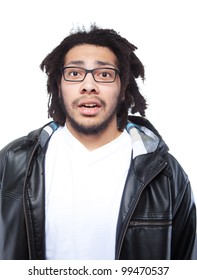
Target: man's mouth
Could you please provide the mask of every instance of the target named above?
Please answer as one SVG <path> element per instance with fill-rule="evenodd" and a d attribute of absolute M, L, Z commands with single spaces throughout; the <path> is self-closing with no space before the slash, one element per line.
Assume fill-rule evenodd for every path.
<path fill-rule="evenodd" d="M 100 107 L 102 107 L 97 105 L 97 104 L 83 104 L 78 107 L 92 108 Z"/>
<path fill-rule="evenodd" d="M 89 101 L 85 100 L 81 100 L 78 104 L 78 106 L 79 110 L 82 115 L 90 116 L 94 116 L 98 114 L 100 112 L 102 105 L 100 101 L 99 100 L 93 101 L 87 100 Z"/>

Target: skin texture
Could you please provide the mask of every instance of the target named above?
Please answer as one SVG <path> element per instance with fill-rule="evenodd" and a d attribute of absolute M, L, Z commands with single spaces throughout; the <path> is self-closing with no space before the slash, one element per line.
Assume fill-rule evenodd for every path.
<path fill-rule="evenodd" d="M 116 76 L 116 80 L 112 83 L 99 83 L 94 80 L 92 74 L 89 72 L 83 82 L 71 82 L 65 81 L 63 77 L 62 77 L 60 85 L 60 101 L 63 108 L 66 113 L 66 125 L 70 132 L 89 150 L 93 150 L 102 146 L 110 142 L 119 136 L 122 132 L 118 131 L 117 123 L 117 119 L 116 115 L 117 107 L 120 101 L 120 91 L 121 85 L 119 75 Z M 102 67 L 106 67 L 117 68 L 117 60 L 115 54 L 109 49 L 110 48 L 86 44 L 76 46 L 69 50 L 64 59 L 64 66 L 71 66 L 82 67 L 86 69 L 92 69 Z M 96 104 L 96 108 L 90 108 L 91 104 Z"/>

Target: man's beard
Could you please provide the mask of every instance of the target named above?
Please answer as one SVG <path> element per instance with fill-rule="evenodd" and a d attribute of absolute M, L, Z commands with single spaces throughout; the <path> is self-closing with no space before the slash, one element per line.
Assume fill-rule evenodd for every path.
<path fill-rule="evenodd" d="M 111 122 L 117 115 L 117 111 L 119 107 L 119 103 L 117 100 L 117 103 L 113 111 L 109 114 L 107 118 L 100 122 L 95 124 L 84 124 L 81 122 L 76 121 L 68 111 L 65 104 L 61 92 L 59 98 L 59 103 L 61 108 L 65 114 L 66 116 L 66 121 L 68 121 L 74 130 L 81 134 L 88 135 L 95 135 L 99 134 L 104 131 L 108 127 Z M 105 107 L 105 103 L 97 97 L 104 107 Z M 89 118 L 92 118 L 90 115 Z M 74 101 L 74 103 L 78 103 L 76 102 Z"/>

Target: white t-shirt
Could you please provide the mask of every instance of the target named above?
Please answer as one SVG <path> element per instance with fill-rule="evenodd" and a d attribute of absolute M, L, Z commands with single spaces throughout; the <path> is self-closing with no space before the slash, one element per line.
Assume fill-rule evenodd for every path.
<path fill-rule="evenodd" d="M 113 141 L 95 150 L 91 151 L 87 150 L 69 131 L 66 127 L 59 127 L 50 140 L 46 155 L 45 166 L 46 190 L 46 206 L 45 204 L 46 216 L 45 226 L 46 232 L 46 259 L 92 260 L 105 259 L 114 259 L 115 255 L 115 246 L 116 228 L 122 194 L 126 179 L 131 159 L 131 153 L 132 147 L 130 135 L 125 131 L 117 138 Z"/>

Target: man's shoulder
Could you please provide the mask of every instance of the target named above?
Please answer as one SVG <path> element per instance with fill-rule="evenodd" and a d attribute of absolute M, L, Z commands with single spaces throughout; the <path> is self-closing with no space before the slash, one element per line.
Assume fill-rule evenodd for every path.
<path fill-rule="evenodd" d="M 54 122 L 50 122 L 38 128 L 31 131 L 26 135 L 13 140 L 0 150 L 0 155 L 6 151 L 11 150 L 17 151 L 32 145 L 39 140 L 41 143 L 42 144 L 49 138 L 58 127 L 58 126 L 59 125 Z"/>
<path fill-rule="evenodd" d="M 0 174 L 1 176 L 4 169 L 6 163 L 9 163 L 17 168 L 18 162 L 26 158 L 27 154 L 31 154 L 35 147 L 39 148 L 37 147 L 43 148 L 53 133 L 58 127 L 57 123 L 51 122 L 39 128 L 31 131 L 26 135 L 16 139 L 7 144 L 7 145 L 0 150 Z"/>

